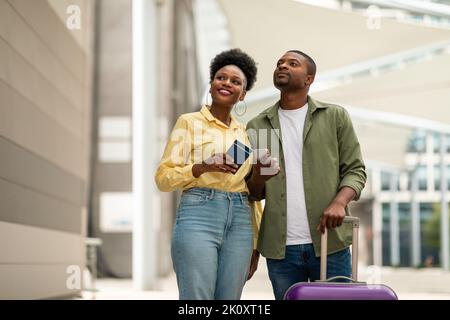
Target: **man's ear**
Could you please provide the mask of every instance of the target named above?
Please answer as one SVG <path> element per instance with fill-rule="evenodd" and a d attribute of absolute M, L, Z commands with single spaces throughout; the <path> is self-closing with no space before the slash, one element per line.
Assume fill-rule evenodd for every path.
<path fill-rule="evenodd" d="M 314 81 L 315 76 L 313 75 L 308 74 L 306 77 L 305 84 L 305 85 L 310 86 Z"/>

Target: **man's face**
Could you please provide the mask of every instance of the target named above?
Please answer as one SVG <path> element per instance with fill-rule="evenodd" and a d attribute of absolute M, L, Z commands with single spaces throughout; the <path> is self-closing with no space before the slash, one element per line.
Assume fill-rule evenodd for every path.
<path fill-rule="evenodd" d="M 308 74 L 308 61 L 302 56 L 297 53 L 293 52 L 287 52 L 278 60 L 273 76 L 273 80 L 275 87 L 281 90 L 286 89 L 291 89 L 300 90 L 311 84 L 314 80 L 314 76 Z"/>

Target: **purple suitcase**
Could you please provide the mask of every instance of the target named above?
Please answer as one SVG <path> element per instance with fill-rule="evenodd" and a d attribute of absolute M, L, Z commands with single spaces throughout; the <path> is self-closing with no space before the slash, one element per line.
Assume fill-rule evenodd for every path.
<path fill-rule="evenodd" d="M 387 286 L 383 285 L 366 284 L 365 282 L 357 282 L 358 243 L 359 218 L 355 217 L 346 217 L 343 223 L 352 223 L 353 229 L 352 262 L 352 278 L 342 277 L 334 277 L 326 280 L 327 264 L 327 231 L 321 236 L 321 267 L 320 274 L 321 280 L 314 282 L 303 282 L 292 285 L 286 292 L 284 298 L 286 300 L 398 300 L 397 296 L 393 290 Z M 332 282 L 339 279 L 346 279 L 351 282 Z"/>

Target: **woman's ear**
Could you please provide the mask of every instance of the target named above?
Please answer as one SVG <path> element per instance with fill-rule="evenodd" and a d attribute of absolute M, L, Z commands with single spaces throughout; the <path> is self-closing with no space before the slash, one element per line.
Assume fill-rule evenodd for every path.
<path fill-rule="evenodd" d="M 245 98 L 246 94 L 246 90 L 244 90 L 241 94 L 239 98 L 239 101 L 243 101 Z"/>

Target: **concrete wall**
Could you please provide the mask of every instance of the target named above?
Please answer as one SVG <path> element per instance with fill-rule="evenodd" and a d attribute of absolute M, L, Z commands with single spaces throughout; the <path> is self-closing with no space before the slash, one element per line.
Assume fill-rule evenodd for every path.
<path fill-rule="evenodd" d="M 81 31 L 74 32 L 66 28 L 64 17 L 64 6 L 55 7 L 56 1 L 36 0 L 0 0 L 0 299 L 28 299 L 56 297 L 78 294 L 79 290 L 66 288 L 67 268 L 71 265 L 84 266 L 85 257 L 84 240 L 86 221 L 86 208 L 89 168 L 91 97 L 91 71 L 92 14 L 94 1 L 78 1 L 83 18 Z"/>
<path fill-rule="evenodd" d="M 156 109 L 161 130 L 153 140 L 159 150 L 158 157 L 162 155 L 164 148 L 173 125 L 180 114 L 200 109 L 199 100 L 200 92 L 198 70 L 196 61 L 195 32 L 191 1 L 182 1 L 168 0 L 156 2 L 157 62 L 157 83 L 148 84 L 156 87 L 157 97 L 157 104 L 147 107 Z M 98 4 L 97 26 L 96 73 L 95 98 L 97 109 L 96 121 L 100 122 L 104 117 L 112 118 L 116 117 L 132 119 L 132 39 L 131 0 L 100 0 Z M 101 200 L 102 193 L 130 193 L 132 188 L 132 158 L 128 161 L 106 162 L 100 159 L 97 152 L 93 174 L 92 235 L 102 239 L 103 243 L 99 250 L 99 266 L 100 276 L 128 278 L 132 276 L 132 238 L 131 229 L 122 231 L 104 230 L 101 225 L 102 215 Z M 154 258 L 158 263 L 158 276 L 167 275 L 172 269 L 172 262 L 170 256 L 170 244 L 177 199 L 176 193 L 163 193 L 161 197 L 161 203 L 155 206 L 161 210 L 147 213 L 157 216 L 159 222 L 157 252 Z M 93 141 L 99 141 L 98 134 Z"/>
<path fill-rule="evenodd" d="M 96 45 L 95 86 L 95 95 L 96 113 L 95 120 L 96 136 L 94 136 L 94 144 L 100 142 L 99 131 L 99 122 L 106 117 L 131 120 L 132 112 L 132 11 L 131 0 L 99 0 L 97 6 L 97 23 L 96 32 L 98 41 Z M 91 209 L 92 215 L 92 235 L 102 239 L 103 243 L 99 249 L 99 277 L 123 277 L 127 278 L 131 276 L 132 246 L 131 230 L 118 232 L 101 229 L 101 203 L 100 198 L 103 193 L 122 193 L 131 194 L 132 184 L 131 173 L 132 167 L 131 158 L 127 161 L 102 161 L 99 157 L 99 147 L 95 147 L 96 152 L 93 175 L 92 205 Z M 131 135 L 127 143 L 131 143 Z"/>

